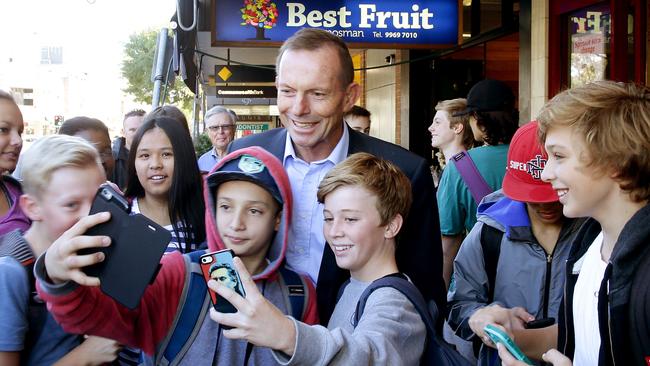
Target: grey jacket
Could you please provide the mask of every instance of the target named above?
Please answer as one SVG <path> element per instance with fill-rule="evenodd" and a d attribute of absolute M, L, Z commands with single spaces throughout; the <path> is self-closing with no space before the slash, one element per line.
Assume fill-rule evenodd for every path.
<path fill-rule="evenodd" d="M 469 319 L 476 310 L 494 303 L 506 308 L 522 307 L 537 319 L 552 317 L 556 319 L 563 294 L 565 278 L 565 266 L 572 240 L 579 224 L 576 220 L 567 219 L 562 229 L 553 253 L 547 253 L 534 237 L 526 209 L 526 204 L 508 199 L 500 190 L 485 197 L 479 206 L 477 216 L 478 221 L 463 242 L 454 263 L 454 280 L 448 293 L 449 311 L 448 322 L 457 335 L 467 340 L 472 340 L 475 336 L 468 324 Z M 488 298 L 488 279 L 485 269 L 484 257 L 481 242 L 481 231 L 484 225 L 489 225 L 504 233 L 502 237 L 495 281 L 494 298 L 491 302 Z M 487 360 L 496 358 L 490 354 L 493 350 L 483 347 L 479 356 L 479 365 L 496 364 Z"/>
<path fill-rule="evenodd" d="M 357 326 L 353 327 L 352 322 L 358 301 L 362 293 L 370 283 L 362 282 L 351 278 L 336 306 L 327 328 L 319 325 L 310 326 L 294 320 L 297 332 L 296 347 L 292 358 L 288 358 L 281 352 L 273 351 L 277 361 L 284 365 L 380 365 L 417 365 L 424 350 L 426 331 L 423 321 L 412 303 L 398 290 L 386 287 L 378 289 L 369 296 L 362 316 Z"/>

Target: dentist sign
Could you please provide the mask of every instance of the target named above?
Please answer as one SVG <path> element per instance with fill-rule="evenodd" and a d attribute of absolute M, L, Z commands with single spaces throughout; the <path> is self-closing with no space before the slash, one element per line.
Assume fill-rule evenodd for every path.
<path fill-rule="evenodd" d="M 405 48 L 447 46 L 456 44 L 458 39 L 458 0 L 429 0 L 421 1 L 399 0 L 376 0 L 372 1 L 346 0 L 304 0 L 300 1 L 282 0 L 213 0 L 214 4 L 212 40 L 212 46 L 278 46 L 299 29 L 307 27 L 322 29 L 338 36 L 352 46 L 372 48 Z"/>

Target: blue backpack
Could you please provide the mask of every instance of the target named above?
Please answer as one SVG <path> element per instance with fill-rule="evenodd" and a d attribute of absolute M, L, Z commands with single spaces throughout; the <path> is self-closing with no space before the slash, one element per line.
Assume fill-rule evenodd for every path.
<path fill-rule="evenodd" d="M 402 277 L 398 276 L 389 275 L 373 281 L 364 291 L 361 295 L 357 304 L 355 315 L 352 323 L 355 328 L 363 314 L 366 303 L 372 292 L 383 287 L 390 287 L 396 289 L 409 299 L 421 317 L 425 325 L 427 333 L 424 351 L 420 359 L 420 365 L 453 366 L 469 366 L 472 364 L 463 357 L 445 341 L 438 335 L 435 329 L 435 322 L 438 316 L 438 310 L 435 302 L 431 301 L 428 304 L 413 283 Z"/>
<path fill-rule="evenodd" d="M 156 354 L 155 364 L 172 365 L 176 361 L 182 358 L 189 349 L 197 335 L 211 305 L 210 296 L 199 263 L 200 256 L 207 252 L 199 249 L 184 256 L 187 270 L 183 292 L 181 296 L 178 309 L 172 324 L 172 329 L 158 347 Z M 284 294 L 289 314 L 298 320 L 303 320 L 308 303 L 308 288 L 303 278 L 294 272 L 282 266 L 279 271 L 280 278 L 283 283 Z"/>

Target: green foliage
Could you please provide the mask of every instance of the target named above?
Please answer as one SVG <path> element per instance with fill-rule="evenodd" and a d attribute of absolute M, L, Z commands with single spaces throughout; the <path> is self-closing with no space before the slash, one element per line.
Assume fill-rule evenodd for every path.
<path fill-rule="evenodd" d="M 128 94 L 132 95 L 137 102 L 151 104 L 153 92 L 153 83 L 151 80 L 151 74 L 155 51 L 157 43 L 158 32 L 152 30 L 148 30 L 133 34 L 129 37 L 129 40 L 124 47 L 124 58 L 121 69 L 122 75 L 127 81 L 127 86 L 123 91 Z M 192 110 L 192 102 L 194 95 L 185 85 L 179 77 L 172 86 L 167 88 L 167 96 L 163 103 L 176 105 L 189 115 L 187 112 Z"/>
<path fill-rule="evenodd" d="M 212 148 L 212 145 L 210 140 L 206 133 L 201 133 L 203 134 L 198 135 L 194 142 L 195 151 L 196 151 L 197 158 Z"/>

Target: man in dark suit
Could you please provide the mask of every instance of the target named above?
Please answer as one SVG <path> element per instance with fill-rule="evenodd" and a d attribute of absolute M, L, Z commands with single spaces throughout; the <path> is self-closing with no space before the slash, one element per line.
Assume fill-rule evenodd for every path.
<path fill-rule="evenodd" d="M 294 197 L 294 208 L 286 258 L 291 268 L 309 275 L 316 282 L 320 322 L 326 325 L 336 304 L 339 287 L 349 277 L 349 273 L 337 268 L 334 254 L 325 242 L 322 232 L 322 206 L 318 204 L 315 193 L 322 177 L 336 164 L 355 152 L 367 152 L 391 161 L 400 167 L 411 181 L 414 201 L 397 246 L 396 255 L 399 269 L 410 277 L 426 298 L 435 300 L 441 312 L 445 311 L 445 286 L 442 280 L 442 257 L 438 216 L 434 185 L 427 162 L 422 158 L 396 145 L 371 137 L 348 128 L 342 116 L 352 108 L 360 93 L 360 86 L 354 82 L 353 64 L 347 46 L 337 37 L 325 31 L 306 28 L 297 32 L 282 45 L 276 62 L 278 95 L 277 102 L 281 120 L 284 127 L 233 141 L 230 151 L 250 146 L 261 146 L 280 159 L 288 173 Z"/>

